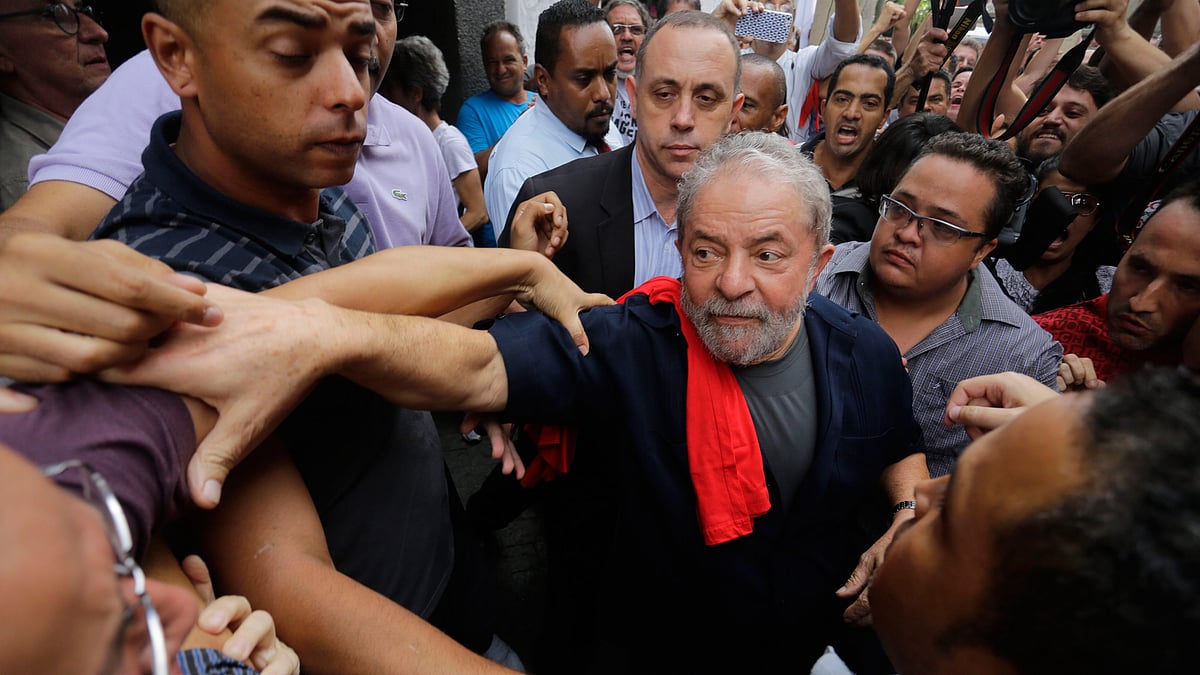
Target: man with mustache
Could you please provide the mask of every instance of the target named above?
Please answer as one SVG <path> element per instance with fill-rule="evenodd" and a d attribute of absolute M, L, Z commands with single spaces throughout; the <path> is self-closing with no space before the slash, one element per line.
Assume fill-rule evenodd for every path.
<path fill-rule="evenodd" d="M 318 303 L 299 304 L 225 291 L 219 299 L 227 318 L 215 332 L 184 329 L 127 377 L 145 383 L 163 381 L 214 401 L 228 393 L 220 414 L 251 411 L 269 425 L 286 393 L 309 386 L 309 378 L 337 372 L 404 405 L 501 411 L 511 421 L 541 420 L 571 424 L 575 438 L 536 460 L 571 461 L 568 475 L 610 464 L 618 468 L 608 489 L 618 505 L 611 539 L 605 543 L 595 640 L 624 662 L 615 671 L 694 672 L 804 670 L 827 643 L 842 644 L 844 604 L 836 593 L 867 543 L 911 517 L 913 482 L 927 474 L 910 402 L 910 387 L 895 347 L 878 326 L 809 292 L 829 256 L 829 194 L 820 173 L 779 135 L 753 132 L 728 136 L 710 148 L 680 185 L 679 214 L 683 279 L 657 278 L 632 292 L 625 303 L 582 314 L 592 347 L 584 356 L 565 332 L 534 311 L 505 316 L 486 333 L 419 318 L 349 312 Z M 257 363 L 251 379 L 242 359 Z M 204 364 L 222 363 L 218 374 Z"/>
<path fill-rule="evenodd" d="M 1069 78 L 1066 84 L 1039 114 L 1032 123 L 1017 135 L 1017 155 L 1027 161 L 1030 168 L 1035 169 L 1043 161 L 1062 152 L 1065 146 L 1099 109 L 1113 97 L 1114 89 L 1098 69 L 1088 65 L 1081 65 Z"/>
<path fill-rule="evenodd" d="M 1118 265 L 1110 293 L 1092 300 L 1038 315 L 1033 318 L 1060 341 L 1066 351 L 1092 359 L 1099 379 L 1104 380 L 1135 370 L 1146 363 L 1177 364 L 1181 362 L 1183 339 L 1200 315 L 1200 230 L 1195 226 L 1200 219 L 1200 183 L 1193 181 L 1176 190 L 1163 200 Z"/>
<path fill-rule="evenodd" d="M 72 2 L 0 0 L 0 212 L 12 205 L 28 187 L 28 163 L 31 158 L 46 151 L 57 139 L 67 121 L 82 102 L 106 80 L 110 72 L 104 46 L 109 37 L 91 7 L 79 6 Z"/>
<path fill-rule="evenodd" d="M 631 79 L 634 87 L 633 112 L 638 125 L 637 143 L 599 157 L 574 162 L 528 179 L 517 195 L 517 203 L 542 192 L 555 191 L 568 210 L 572 239 L 555 256 L 555 264 L 585 290 L 617 297 L 656 275 L 679 276 L 680 258 L 675 247 L 677 182 L 702 152 L 727 132 L 741 105 L 739 51 L 733 34 L 720 20 L 701 12 L 683 11 L 670 14 L 655 25 L 646 36 Z"/>
<path fill-rule="evenodd" d="M 489 159 L 484 189 L 489 217 L 494 226 L 506 223 L 511 207 L 522 202 L 515 197 L 527 178 L 579 158 L 594 156 L 620 145 L 619 134 L 612 133 L 610 124 L 616 90 L 617 56 L 616 43 L 602 11 L 584 0 L 560 0 L 540 14 L 536 37 L 534 77 L 538 85 L 541 100 L 513 123 L 496 145 Z"/>
<path fill-rule="evenodd" d="M 365 106 L 375 84 L 372 66 L 386 67 L 397 29 L 393 3 L 361 0 L 309 0 L 201 3 L 196 0 L 175 0 L 145 19 L 145 35 L 157 62 L 156 83 L 165 79 L 184 110 L 159 117 L 143 158 L 146 170 L 102 225 L 102 234 L 127 241 L 165 261 L 174 269 L 257 290 L 349 261 L 374 248 L 364 218 L 338 189 L 322 194 L 322 186 L 343 184 L 357 174 L 359 150 L 371 127 Z M 315 402 L 325 413 L 310 415 L 312 421 L 337 419 L 340 423 L 301 431 L 284 442 L 296 454 L 277 453 L 256 472 L 247 468 L 203 533 L 220 533 L 219 519 L 229 517 L 242 545 L 260 536 L 281 538 L 268 552 L 240 551 L 227 540 L 212 545 L 230 558 L 211 562 L 226 581 L 241 573 L 240 588 L 271 596 L 271 602 L 294 629 L 310 631 L 296 642 L 313 655 L 314 671 L 346 672 L 349 654 L 363 671 L 461 670 L 488 666 L 426 623 L 443 597 L 455 556 L 440 445 L 431 418 L 346 392 L 323 399 L 348 404 L 346 416 Z M 190 483 L 192 500 L 211 508 L 221 495 L 223 473 Z M 457 257 L 469 251 L 397 249 L 392 253 Z M 255 521 L 236 515 L 241 498 L 249 499 L 248 512 L 263 516 Z M 402 644 L 410 648 L 362 649 L 362 644 Z M 419 281 L 434 292 L 442 285 L 427 275 Z M 294 592 L 297 586 L 320 590 L 322 598 Z M 96 245 L 75 244 L 97 252 L 118 250 Z M 46 342 L 67 340 L 48 330 Z M 332 457 L 330 448 L 354 448 Z M 265 576 L 280 586 L 262 584 Z"/>
<path fill-rule="evenodd" d="M 1053 388 L 1062 355 L 1062 348 L 1006 296 L 986 267 L 979 264 L 996 246 L 996 235 L 1008 221 L 1028 179 L 1007 145 L 971 134 L 951 133 L 936 136 L 902 176 L 892 193 L 881 198 L 879 218 L 871 241 L 842 243 L 817 283 L 818 292 L 852 310 L 878 321 L 906 357 L 913 386 L 913 411 L 924 432 L 931 476 L 945 475 L 969 441 L 962 428 L 944 428 L 941 418 L 951 391 L 960 379 L 1008 370 L 1024 373 Z"/>

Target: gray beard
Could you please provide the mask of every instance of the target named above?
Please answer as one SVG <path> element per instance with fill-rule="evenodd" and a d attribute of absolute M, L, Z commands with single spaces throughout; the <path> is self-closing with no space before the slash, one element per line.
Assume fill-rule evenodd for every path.
<path fill-rule="evenodd" d="M 800 297 L 796 303 L 784 313 L 773 313 L 763 305 L 744 301 L 729 301 L 715 295 L 698 306 L 690 297 L 685 285 L 682 290 L 681 306 L 685 314 L 695 327 L 706 348 L 719 360 L 737 366 L 745 366 L 757 363 L 783 347 L 793 328 L 802 320 L 807 304 L 807 293 Z M 722 326 L 715 321 L 714 315 L 737 316 L 758 319 L 758 325 L 740 326 Z"/>

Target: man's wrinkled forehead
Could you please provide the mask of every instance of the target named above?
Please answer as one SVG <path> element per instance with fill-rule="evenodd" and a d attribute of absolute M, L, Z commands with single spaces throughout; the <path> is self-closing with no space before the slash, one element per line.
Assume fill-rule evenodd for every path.
<path fill-rule="evenodd" d="M 260 25 L 291 24 L 308 29 L 322 29 L 336 23 L 345 23 L 350 32 L 362 36 L 374 35 L 375 25 L 369 0 L 263 0 L 250 5 L 254 23 Z"/>

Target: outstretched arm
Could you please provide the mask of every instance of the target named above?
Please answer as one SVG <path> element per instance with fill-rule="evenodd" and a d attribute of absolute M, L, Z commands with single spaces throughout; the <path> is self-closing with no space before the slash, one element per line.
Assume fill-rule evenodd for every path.
<path fill-rule="evenodd" d="M 168 333 L 168 340 L 134 366 L 106 371 L 101 376 L 115 382 L 163 387 L 202 400 L 220 412 L 216 427 L 200 445 L 188 469 L 188 480 L 194 494 L 213 495 L 208 505 L 215 504 L 228 473 L 276 427 L 321 378 L 337 372 L 405 407 L 421 409 L 499 411 L 507 402 L 507 377 L 495 341 L 486 333 L 427 318 L 376 314 L 343 309 L 319 300 L 290 301 L 210 285 L 209 294 L 225 311 L 225 319 L 217 329 L 180 325 Z"/>
<path fill-rule="evenodd" d="M 1182 55 L 1132 87 L 1102 108 L 1068 143 L 1062 154 L 1060 169 L 1063 174 L 1085 185 L 1098 185 L 1106 183 L 1117 177 L 1125 166 L 1133 149 L 1180 99 L 1189 94 L 1200 80 L 1200 42 L 1190 48 Z"/>

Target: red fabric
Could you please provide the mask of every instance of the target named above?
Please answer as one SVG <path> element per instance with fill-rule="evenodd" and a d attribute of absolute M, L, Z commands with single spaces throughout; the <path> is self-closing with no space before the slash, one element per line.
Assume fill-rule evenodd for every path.
<path fill-rule="evenodd" d="M 798 119 L 798 124 L 803 128 L 807 125 L 811 115 L 815 122 L 812 128 L 819 131 L 822 125 L 820 104 L 819 87 L 819 80 L 814 78 L 813 82 L 807 94 Z"/>
<path fill-rule="evenodd" d="M 1158 351 L 1130 351 L 1119 346 L 1110 339 L 1107 316 L 1108 293 L 1097 298 L 1033 316 L 1035 321 L 1061 343 L 1065 354 L 1075 354 L 1092 360 L 1098 377 L 1104 381 L 1135 370 L 1148 363 L 1174 365 L 1182 361 L 1178 350 Z"/>
<path fill-rule="evenodd" d="M 692 348 L 688 348 L 688 369 L 686 403 L 688 463 L 697 499 L 697 518 L 707 545 L 716 545 L 753 532 L 753 518 L 766 513 L 770 507 L 761 453 L 750 412 L 740 387 L 728 364 L 716 360 L 702 345 L 699 335 L 680 307 L 681 286 L 677 279 L 657 277 L 619 298 L 619 303 L 636 294 L 646 294 L 652 304 L 670 302 L 676 307 L 685 339 Z M 531 426 L 525 428 L 537 444 L 538 454 L 531 463 L 522 484 L 529 487 L 567 471 L 574 454 L 575 434 L 573 429 Z"/>

